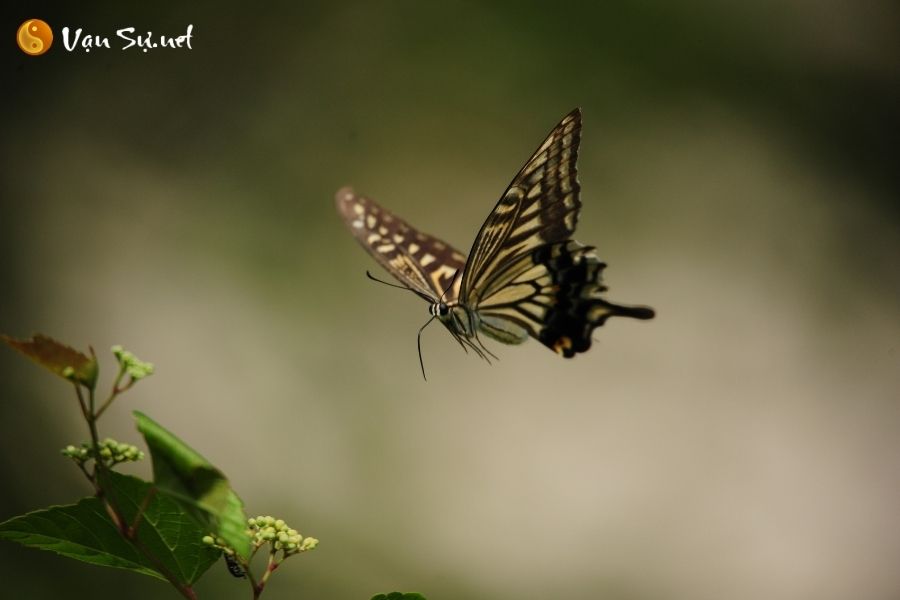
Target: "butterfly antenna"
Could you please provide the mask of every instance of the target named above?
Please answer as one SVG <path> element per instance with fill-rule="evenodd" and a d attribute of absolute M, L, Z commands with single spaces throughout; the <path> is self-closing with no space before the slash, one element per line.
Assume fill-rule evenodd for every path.
<path fill-rule="evenodd" d="M 400 285 L 385 281 L 374 276 L 367 270 L 366 273 L 367 277 L 372 280 L 390 287 L 407 290 L 412 292 L 430 303 L 433 302 L 433 298 L 426 295 L 413 288 L 404 285 Z"/>
<path fill-rule="evenodd" d="M 433 315 L 420 329 L 417 336 L 417 343 L 418 353 L 420 361 L 420 366 L 423 376 L 423 380 L 428 381 L 425 373 L 423 358 L 421 348 L 421 335 L 424 329 L 433 321 L 435 317 Z"/>

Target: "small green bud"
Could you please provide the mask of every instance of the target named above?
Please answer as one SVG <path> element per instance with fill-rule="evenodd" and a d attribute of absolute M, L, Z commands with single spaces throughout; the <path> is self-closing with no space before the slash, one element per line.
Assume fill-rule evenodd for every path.
<path fill-rule="evenodd" d="M 248 519 L 248 525 L 252 527 L 255 527 L 256 525 L 256 519 L 251 517 L 252 518 Z"/>
<path fill-rule="evenodd" d="M 279 530 L 283 529 L 285 526 L 285 521 L 281 519 L 277 519 L 274 524 L 275 528 Z"/>
<path fill-rule="evenodd" d="M 62 373 L 61 373 L 64 378 L 71 380 L 75 378 L 75 370 L 72 366 L 68 366 L 63 369 Z"/>
<path fill-rule="evenodd" d="M 202 537 L 203 544 L 210 545 L 210 546 L 215 544 L 215 540 L 212 536 L 208 535 Z"/>
<path fill-rule="evenodd" d="M 318 539 L 311 537 L 306 537 L 303 541 L 300 547 L 300 551 L 306 551 L 314 549 L 318 545 L 319 541 Z"/>

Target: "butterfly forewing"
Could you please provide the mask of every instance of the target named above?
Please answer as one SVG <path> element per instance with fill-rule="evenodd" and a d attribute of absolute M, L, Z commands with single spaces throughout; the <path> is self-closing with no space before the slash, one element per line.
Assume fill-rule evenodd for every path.
<path fill-rule="evenodd" d="M 386 269 L 403 284 L 433 299 L 443 298 L 446 302 L 455 301 L 458 295 L 465 257 L 446 242 L 417 230 L 367 197 L 357 194 L 349 187 L 337 191 L 336 198 L 337 208 L 347 226 L 363 247 Z M 455 276 L 455 280 L 450 287 L 451 278 Z"/>
<path fill-rule="evenodd" d="M 575 232 L 580 206 L 576 164 L 580 139 L 581 121 L 581 109 L 574 109 L 556 126 L 517 174 L 483 225 L 476 238 L 463 274 L 461 290 L 463 302 L 477 304 L 488 286 L 497 284 L 506 264 L 530 252 L 539 245 L 567 240 Z"/>

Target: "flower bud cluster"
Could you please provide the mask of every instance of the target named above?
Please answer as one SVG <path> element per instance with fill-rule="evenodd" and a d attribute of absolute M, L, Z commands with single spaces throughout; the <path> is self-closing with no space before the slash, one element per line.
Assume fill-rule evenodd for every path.
<path fill-rule="evenodd" d="M 99 459 L 108 467 L 124 462 L 132 462 L 142 460 L 145 455 L 136 446 L 119 442 L 111 438 L 106 438 L 98 444 Z M 72 444 L 61 450 L 62 454 L 81 464 L 95 458 L 95 450 L 92 444 L 86 442 L 77 447 Z"/>
<path fill-rule="evenodd" d="M 282 550 L 285 556 L 296 553 L 311 550 L 318 545 L 319 540 L 312 537 L 304 537 L 295 529 L 291 528 L 281 519 L 276 519 L 271 516 L 259 516 L 248 519 L 249 532 L 253 537 L 254 545 L 260 546 L 266 543 L 272 544 L 273 550 Z"/>
<path fill-rule="evenodd" d="M 134 380 L 139 380 L 153 373 L 154 367 L 152 363 L 142 361 L 129 351 L 125 350 L 121 345 L 114 345 L 111 349 L 122 369 Z"/>

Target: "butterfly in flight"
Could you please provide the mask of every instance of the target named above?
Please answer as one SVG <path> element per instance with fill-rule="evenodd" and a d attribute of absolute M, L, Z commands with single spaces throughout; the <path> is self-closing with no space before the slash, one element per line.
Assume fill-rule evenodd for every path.
<path fill-rule="evenodd" d="M 581 206 L 576 164 L 581 132 L 581 110 L 576 108 L 561 120 L 516 175 L 478 232 L 468 257 L 441 240 L 416 229 L 370 199 L 345 186 L 336 193 L 336 206 L 344 221 L 361 245 L 406 288 L 429 302 L 431 318 L 419 331 L 419 355 L 424 377 L 420 343 L 422 330 L 436 317 L 464 349 L 472 349 L 479 357 L 495 356 L 481 343 L 480 333 L 506 344 L 520 344 L 531 336 L 567 359 L 590 348 L 593 330 L 614 315 L 650 320 L 655 314 L 650 307 L 613 304 L 600 296 L 606 289 L 601 280 L 605 264 L 596 257 L 591 247 L 572 240 Z"/>

